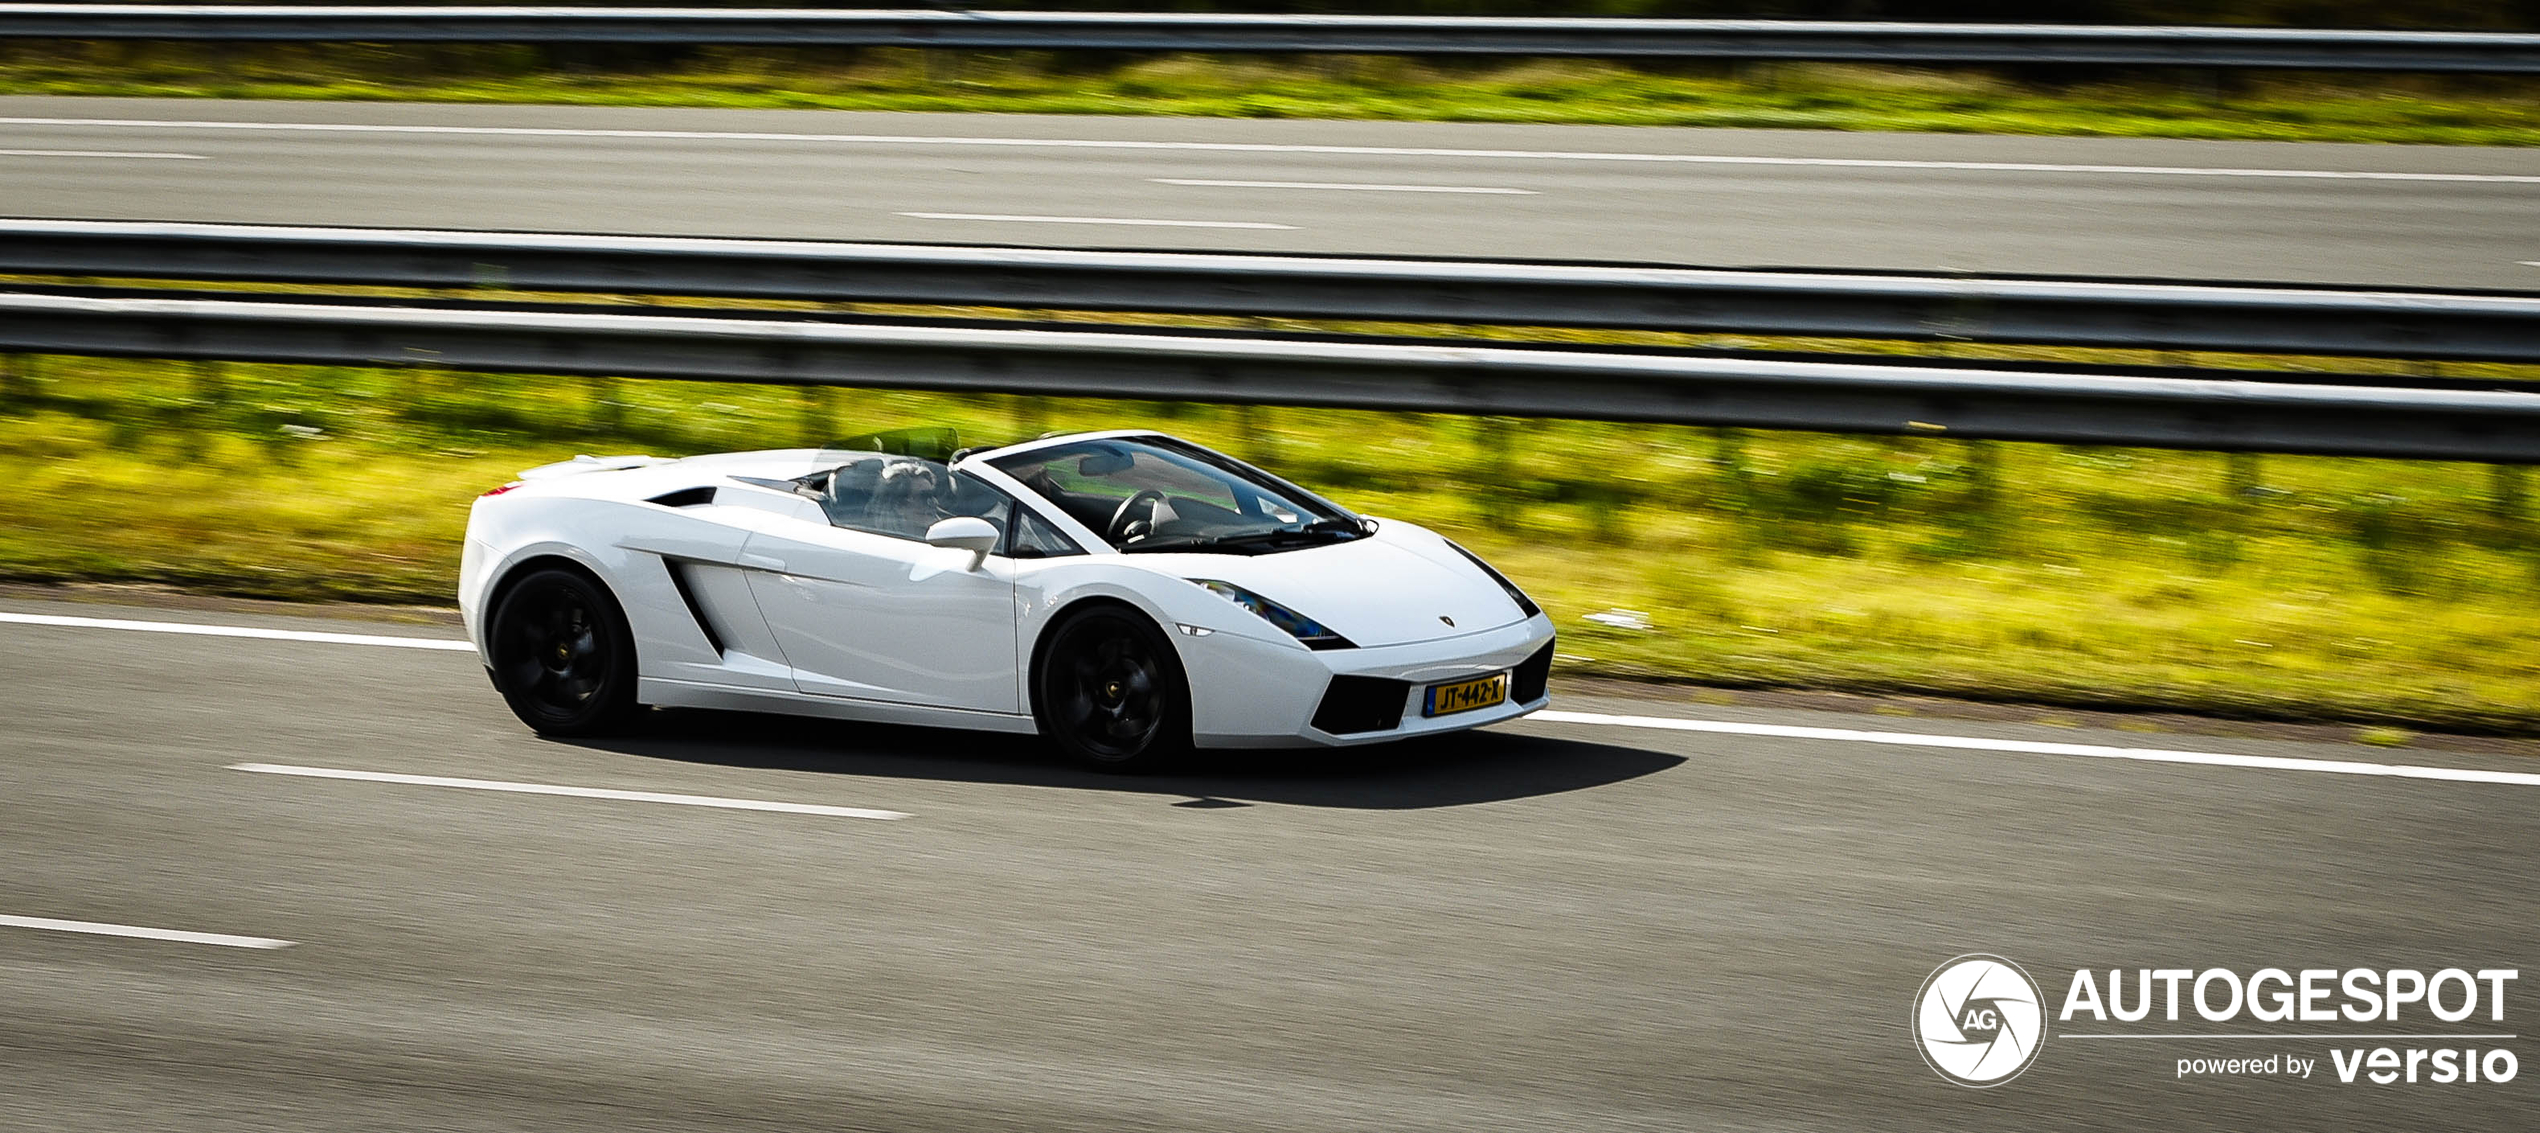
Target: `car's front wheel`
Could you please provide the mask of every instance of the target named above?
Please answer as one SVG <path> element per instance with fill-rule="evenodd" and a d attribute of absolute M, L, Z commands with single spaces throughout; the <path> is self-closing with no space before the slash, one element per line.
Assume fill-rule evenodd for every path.
<path fill-rule="evenodd" d="M 516 715 L 534 730 L 546 735 L 577 736 L 605 733 L 623 725 L 635 713 L 635 653 L 631 635 L 619 606 L 601 585 L 578 572 L 545 568 L 525 577 L 505 591 L 486 632 L 492 680 Z"/>
<path fill-rule="evenodd" d="M 1052 629 L 1035 681 L 1034 711 L 1043 734 L 1066 753 L 1098 769 L 1122 772 L 1156 770 L 1186 753 L 1191 745 L 1190 697 L 1177 656 L 1152 620 L 1123 608 L 1098 606 L 1076 613 Z"/>

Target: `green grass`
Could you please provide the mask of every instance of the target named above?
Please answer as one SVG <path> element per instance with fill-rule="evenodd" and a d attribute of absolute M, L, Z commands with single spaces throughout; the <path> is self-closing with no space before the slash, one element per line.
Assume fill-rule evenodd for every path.
<path fill-rule="evenodd" d="M 2231 495 L 2222 456 L 2144 451 L 1347 412 L 463 375 L 415 371 L 229 366 L 45 358 L 13 384 L 0 430 L 0 578 L 148 581 L 245 596 L 447 602 L 469 499 L 521 468 L 587 451 L 679 453 L 787 445 L 878 428 L 943 423 L 990 440 L 1057 428 L 1152 425 L 1255 457 L 1361 510 L 1437 526 L 1488 555 L 1537 595 L 1561 625 L 1565 670 L 1746 685 L 1830 687 L 2432 727 L 2540 730 L 2540 548 L 2507 480 L 2484 466 L 2279 457 L 2259 461 L 2257 494 Z M 1645 631 L 1583 621 L 1608 609 L 1645 613 Z"/>
<path fill-rule="evenodd" d="M 1438 120 L 2509 145 L 2540 145 L 2540 92 L 2509 80 L 2248 76 L 2170 81 L 2156 70 L 2124 81 L 2049 87 L 2022 84 L 1985 71 L 1933 71 L 1791 63 L 1646 69 L 1594 62 L 1429 63 L 1392 57 L 1286 58 L 1166 56 L 1119 64 L 1118 57 L 1017 53 L 926 56 L 923 52 L 707 49 L 674 62 L 629 69 L 552 70 L 532 48 L 271 47 L 222 51 L 189 45 L 53 45 L 0 50 L 0 93 L 1143 115 L 1270 118 Z"/>

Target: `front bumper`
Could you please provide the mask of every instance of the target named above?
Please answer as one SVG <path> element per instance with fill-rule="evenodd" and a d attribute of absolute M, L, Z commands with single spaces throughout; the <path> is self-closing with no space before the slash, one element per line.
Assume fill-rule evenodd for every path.
<path fill-rule="evenodd" d="M 1469 729 L 1520 717 L 1548 705 L 1547 694 L 1521 700 L 1514 685 L 1508 704 L 1429 719 L 1420 716 L 1423 694 L 1429 685 L 1517 669 L 1539 654 L 1546 664 L 1555 635 L 1549 616 L 1540 615 L 1500 628 L 1424 642 L 1371 648 L 1317 651 L 1224 633 L 1202 638 L 1181 637 L 1177 640 L 1191 685 L 1194 741 L 1203 748 L 1276 747 L 1365 744 Z M 1391 727 L 1367 727 L 1387 714 L 1325 712 L 1337 676 L 1399 682 L 1401 701 Z M 1317 724 L 1318 711 L 1325 725 L 1362 730 L 1337 731 Z"/>

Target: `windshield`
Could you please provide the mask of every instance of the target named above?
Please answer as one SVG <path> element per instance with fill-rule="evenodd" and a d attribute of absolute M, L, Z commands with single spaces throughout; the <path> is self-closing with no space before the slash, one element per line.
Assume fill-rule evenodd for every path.
<path fill-rule="evenodd" d="M 1358 538 L 1366 534 L 1362 521 L 1294 486 L 1207 449 L 1170 439 L 1146 437 L 1089 440 L 1052 446 L 994 460 L 994 464 L 1125 552 L 1176 550 L 1256 554 Z"/>

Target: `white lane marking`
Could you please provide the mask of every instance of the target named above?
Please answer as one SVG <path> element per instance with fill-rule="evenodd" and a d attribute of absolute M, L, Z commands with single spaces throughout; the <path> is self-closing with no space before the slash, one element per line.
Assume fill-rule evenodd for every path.
<path fill-rule="evenodd" d="M 942 213 L 938 212 L 901 212 L 896 215 L 924 219 L 975 221 L 1202 228 L 1292 230 L 1296 226 L 1262 222 L 1116 218 L 1009 214 Z"/>
<path fill-rule="evenodd" d="M 1155 183 L 1179 186 L 1256 188 L 1449 194 L 1522 195 L 1537 195 L 1537 191 L 1517 188 L 1358 183 L 1232 180 L 1173 178 L 1149 178 Z"/>
<path fill-rule="evenodd" d="M 117 630 L 235 638 L 245 638 L 415 649 L 475 652 L 470 642 L 445 639 L 320 632 L 178 622 L 147 621 L 32 614 L 0 611 L 0 624 L 21 624 L 56 627 Z"/>
<path fill-rule="evenodd" d="M 1883 159 L 1767 157 L 1763 156 L 1254 143 L 795 133 L 771 132 L 258 122 L 202 120 L 92 119 L 45 117 L 0 117 L 0 125 L 293 132 L 788 142 L 928 146 L 1052 148 L 1197 152 L 1288 153 L 1395 157 L 1583 161 L 2125 175 L 2540 184 L 2540 175 L 2279 169 Z"/>
<path fill-rule="evenodd" d="M 182 160 L 210 160 L 206 155 L 165 152 L 19 149 L 0 149 L 0 156 L 14 157 L 64 158 L 147 159 Z"/>
<path fill-rule="evenodd" d="M 257 763 L 232 764 L 230 769 L 254 773 L 541 795 L 562 796 L 753 811 L 761 811 L 878 820 L 897 820 L 911 816 L 896 811 L 814 804 L 488 780 Z"/>
<path fill-rule="evenodd" d="M 2540 786 L 2540 774 L 2350 761 L 2308 759 L 1856 730 L 1543 710 L 1529 718 L 1548 722 L 1990 751 L 2326 773 Z M 907 817 L 899 813 L 796 804 L 466 780 L 245 763 L 235 769 L 274 773 L 646 801 L 856 817 Z M 283 630 L 190 623 L 121 620 L 0 612 L 0 623 L 6 623 L 473 652 L 475 646 L 465 641 Z"/>
<path fill-rule="evenodd" d="M 0 927 L 5 927 L 123 937 L 251 949 L 278 949 L 292 946 L 294 942 L 278 939 L 173 930 L 114 924 L 7 915 L 0 915 Z"/>
<path fill-rule="evenodd" d="M 2457 768 L 2153 749 L 1780 725 L 1736 723 L 1666 717 L 1629 716 L 1544 710 L 1528 718 L 1547 722 L 1907 746 L 2129 760 L 2242 768 L 2515 785 L 2540 786 L 2540 773 L 2512 772 Z"/>

